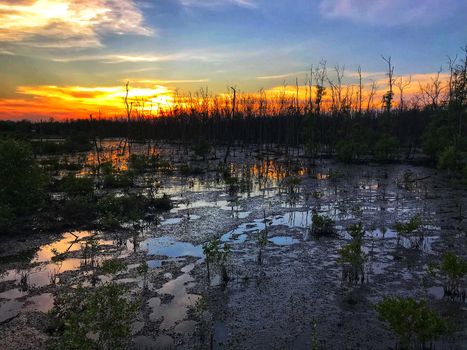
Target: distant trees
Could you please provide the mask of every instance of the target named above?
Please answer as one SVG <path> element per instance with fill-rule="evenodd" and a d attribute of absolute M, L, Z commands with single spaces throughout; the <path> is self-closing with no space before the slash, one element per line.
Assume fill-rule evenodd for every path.
<path fill-rule="evenodd" d="M 79 150 L 78 144 L 90 148 L 89 138 L 100 139 L 108 137 L 121 137 L 129 149 L 132 142 L 148 141 L 148 155 L 150 151 L 151 141 L 157 140 L 181 142 L 194 145 L 193 149 L 199 157 L 206 157 L 206 145 L 227 144 L 224 160 L 228 158 L 230 149 L 235 143 L 254 144 L 273 144 L 286 147 L 287 152 L 297 146 L 305 146 L 306 154 L 311 157 L 336 156 L 344 162 L 362 161 L 371 158 L 378 161 L 410 160 L 423 150 L 432 164 L 456 173 L 464 168 L 467 174 L 466 148 L 467 116 L 466 57 L 449 59 L 449 74 L 447 78 L 439 72 L 425 83 L 419 84 L 417 94 L 411 77 L 395 77 L 392 58 L 382 56 L 387 66 L 387 88 L 384 93 L 378 88 L 377 82 L 367 79 L 360 69 L 345 76 L 345 67 L 337 65 L 329 71 L 324 60 L 307 74 L 305 85 L 301 87 L 297 78 L 294 86 L 285 86 L 268 91 L 261 89 L 258 93 L 242 93 L 239 89 L 229 87 L 227 94 L 214 95 L 205 88 L 194 94 L 182 95 L 178 93 L 174 96 L 174 104 L 159 108 L 156 115 L 146 111 L 143 101 L 130 96 L 128 83 L 125 88 L 124 114 L 120 119 L 68 120 L 64 122 L 44 122 L 39 125 L 26 122 L 0 122 L 0 133 L 30 137 L 51 135 L 73 140 L 73 135 L 88 134 L 87 142 L 72 142 L 74 148 Z M 43 150 L 53 146 L 44 141 L 40 143 Z M 36 141 L 34 150 L 38 150 Z"/>
<path fill-rule="evenodd" d="M 448 83 L 446 100 L 443 104 L 443 108 L 440 108 L 440 96 L 442 88 L 439 82 L 439 75 L 432 81 L 432 87 L 426 87 L 422 90 L 429 98 L 430 104 L 426 107 L 434 111 L 429 124 L 423 138 L 423 145 L 425 153 L 429 155 L 434 163 L 440 168 L 454 171 L 458 171 L 467 166 L 467 140 L 466 136 L 467 130 L 467 46 L 464 50 L 464 59 L 457 63 L 457 58 L 453 60 L 449 59 L 450 69 L 450 74 Z"/>

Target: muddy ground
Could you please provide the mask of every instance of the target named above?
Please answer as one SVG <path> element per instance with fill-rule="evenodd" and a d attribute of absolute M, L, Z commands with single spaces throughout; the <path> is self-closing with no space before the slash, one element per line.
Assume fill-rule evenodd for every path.
<path fill-rule="evenodd" d="M 345 165 L 329 160 L 314 161 L 298 156 L 291 161 L 282 155 L 255 149 L 236 149 L 230 154 L 231 168 L 241 181 L 241 186 L 233 189 L 221 179 L 216 167 L 223 157 L 221 152 L 208 162 L 194 161 L 190 155 L 174 146 L 165 154 L 175 168 L 187 162 L 208 170 L 201 175 L 185 176 L 176 172 L 156 175 L 161 187 L 159 192 L 169 194 L 176 207 L 153 220 L 111 231 L 77 230 L 60 234 L 44 234 L 3 240 L 0 245 L 0 349 L 44 349 L 49 338 L 46 313 L 52 308 L 55 296 L 79 284 L 89 287 L 113 279 L 130 287 L 132 297 L 143 302 L 133 325 L 133 336 L 128 348 L 143 349 L 309 349 L 316 345 L 323 349 L 391 349 L 396 343 L 394 336 L 378 318 L 374 305 L 387 296 L 402 296 L 428 300 L 428 305 L 452 320 L 455 326 L 451 332 L 436 343 L 436 349 L 467 349 L 467 305 L 462 300 L 451 300 L 444 296 L 442 276 L 432 276 L 427 273 L 428 264 L 439 261 L 440 253 L 449 250 L 467 259 L 467 187 L 449 179 L 448 175 L 428 168 L 409 165 Z M 365 251 L 368 255 L 364 282 L 352 285 L 343 280 L 338 250 L 349 241 L 348 225 L 362 222 L 365 229 Z M 93 276 L 84 268 L 81 244 L 92 237 L 99 241 L 99 259 L 120 258 L 127 264 L 126 270 L 115 276 Z M 208 281 L 202 247 L 213 236 L 232 246 L 228 262 L 229 282 L 223 283 L 216 269 Z M 418 246 L 411 240 L 398 237 L 394 228 L 395 222 L 406 221 L 416 214 L 421 214 L 423 224 Z M 313 210 L 335 219 L 336 235 L 328 237 L 318 237 L 310 233 Z M 258 263 L 258 233 L 267 226 L 268 242 L 262 254 L 262 264 Z M 135 271 L 143 259 L 149 264 L 148 290 L 144 292 L 142 277 Z M 68 253 L 62 262 L 52 262 L 53 249 Z M 298 176 L 301 182 L 295 186 L 286 185 L 289 176 Z"/>

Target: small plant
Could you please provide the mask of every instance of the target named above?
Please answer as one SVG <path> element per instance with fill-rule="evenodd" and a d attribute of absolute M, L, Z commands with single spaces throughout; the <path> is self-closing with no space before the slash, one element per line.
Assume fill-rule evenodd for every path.
<path fill-rule="evenodd" d="M 283 184 L 287 190 L 288 193 L 291 194 L 297 194 L 298 192 L 299 186 L 301 182 L 301 180 L 299 177 L 293 176 L 288 176 L 283 180 Z"/>
<path fill-rule="evenodd" d="M 29 287 L 29 272 L 25 271 L 23 272 L 21 272 L 20 277 L 20 284 L 19 284 L 21 292 L 22 291 L 28 291 Z"/>
<path fill-rule="evenodd" d="M 262 264 L 263 258 L 262 260 L 263 255 L 263 251 L 267 245 L 268 241 L 268 232 L 266 227 L 264 230 L 260 230 L 257 235 L 257 242 L 259 247 L 257 260 L 260 265 Z"/>
<path fill-rule="evenodd" d="M 435 311 L 429 309 L 424 300 L 418 302 L 411 298 L 405 299 L 398 297 L 387 297 L 376 306 L 377 311 L 381 320 L 386 321 L 391 329 L 395 334 L 403 348 L 408 348 L 415 337 L 422 348 L 426 342 L 436 340 L 447 331 L 447 326 L 446 321 L 441 318 Z"/>
<path fill-rule="evenodd" d="M 65 253 L 62 253 L 55 248 L 52 248 L 51 251 L 53 255 L 51 258 L 51 261 L 54 262 L 59 262 L 64 260 L 66 256 L 65 257 Z"/>
<path fill-rule="evenodd" d="M 69 174 L 59 181 L 58 186 L 60 191 L 65 193 L 70 196 L 75 196 L 79 195 L 86 196 L 93 195 L 94 191 L 94 182 L 92 178 L 86 177 L 77 177 L 73 174 Z"/>
<path fill-rule="evenodd" d="M 138 265 L 137 271 L 142 277 L 143 275 L 143 292 L 146 292 L 148 288 L 148 275 L 149 267 L 146 261 L 144 259 L 139 266 Z"/>
<path fill-rule="evenodd" d="M 441 264 L 428 264 L 428 271 L 430 275 L 434 275 L 438 272 L 442 272 L 444 274 L 446 281 L 444 287 L 444 291 L 445 295 L 452 299 L 459 299 L 465 302 L 466 292 L 462 285 L 463 278 L 467 273 L 467 261 L 451 252 L 446 252 L 442 255 Z"/>
<path fill-rule="evenodd" d="M 257 242 L 259 247 L 257 260 L 259 264 L 262 264 L 262 253 L 268 242 L 268 232 L 266 215 L 265 211 L 263 211 L 264 221 L 264 229 L 259 231 L 257 235 Z"/>
<path fill-rule="evenodd" d="M 59 280 L 58 276 L 58 272 L 57 271 L 53 271 L 53 272 L 49 274 L 49 280 L 51 285 L 55 286 Z"/>
<path fill-rule="evenodd" d="M 410 240 L 412 247 L 419 249 L 424 238 L 423 234 L 424 233 L 420 232 L 421 224 L 422 223 L 420 214 L 415 214 L 409 221 L 405 223 L 398 222 L 395 224 L 395 228 L 398 234 L 398 243 L 401 236 Z"/>
<path fill-rule="evenodd" d="M 203 161 L 205 161 L 207 156 L 208 156 L 211 151 L 211 144 L 204 138 L 200 138 L 194 143 L 192 147 L 194 152 L 196 156 L 201 157 Z"/>
<path fill-rule="evenodd" d="M 83 255 L 84 265 L 86 267 L 88 267 L 92 269 L 96 267 L 97 267 L 97 256 L 99 252 L 99 244 L 96 238 L 92 236 L 92 238 L 81 245 L 81 250 Z"/>
<path fill-rule="evenodd" d="M 359 280 L 363 283 L 365 278 L 364 271 L 364 265 L 367 260 L 367 255 L 362 251 L 362 247 L 364 232 L 363 226 L 361 223 L 352 225 L 347 229 L 352 238 L 352 241 L 339 250 L 340 257 L 337 262 L 343 265 L 343 280 L 347 280 L 350 284 L 354 283 L 357 284 Z"/>
<path fill-rule="evenodd" d="M 118 197 L 109 195 L 99 200 L 98 204 L 98 208 L 100 216 L 100 221 L 101 225 L 107 228 L 111 228 L 116 227 L 123 222 L 136 221 L 142 218 L 146 201 L 144 197 L 136 195 L 129 195 Z"/>
<path fill-rule="evenodd" d="M 315 199 L 320 199 L 325 195 L 320 191 L 313 191 L 313 193 L 312 194 Z"/>
<path fill-rule="evenodd" d="M 203 245 L 203 255 L 204 253 L 207 269 L 208 280 L 210 280 L 210 268 L 212 263 L 215 263 L 217 257 L 218 251 L 218 247 L 220 243 L 219 239 L 213 238 L 208 242 Z"/>
<path fill-rule="evenodd" d="M 314 212 L 312 218 L 312 234 L 317 235 L 332 235 L 335 233 L 334 224 L 334 220 L 324 215 L 320 215 L 316 212 Z"/>
<path fill-rule="evenodd" d="M 461 282 L 464 277 L 467 273 L 467 261 L 450 252 L 443 253 L 440 269 L 448 276 L 448 281 L 445 289 L 447 293 L 452 294 L 460 292 L 461 288 Z M 465 292 L 464 297 L 465 299 Z"/>
<path fill-rule="evenodd" d="M 123 270 L 126 268 L 126 265 L 122 260 L 114 258 L 116 259 L 112 259 L 106 260 L 102 263 L 101 270 L 104 274 L 109 274 L 114 275 Z"/>
<path fill-rule="evenodd" d="M 217 262 L 221 270 L 221 277 L 223 282 L 225 283 L 229 281 L 230 277 L 228 276 L 227 267 L 227 262 L 231 251 L 230 249 L 230 245 L 226 243 L 225 242 L 222 249 L 219 253 L 218 257 Z"/>
<path fill-rule="evenodd" d="M 53 345 L 53 349 L 125 349 L 131 333 L 131 322 L 134 317 L 139 304 L 128 300 L 125 296 L 127 291 L 124 286 L 113 283 L 107 283 L 93 290 L 85 289 L 81 287 L 72 290 L 68 293 L 62 293 L 57 296 L 54 307 L 50 313 L 53 320 L 53 325 L 58 338 Z"/>
<path fill-rule="evenodd" d="M 160 212 L 164 211 L 168 211 L 173 208 L 173 203 L 169 195 L 163 193 L 162 197 L 153 197 L 150 199 L 148 204 L 154 208 L 155 210 Z"/>
<path fill-rule="evenodd" d="M 391 161 L 396 159 L 399 145 L 398 138 L 385 134 L 380 138 L 375 145 L 374 149 L 375 157 L 378 161 L 384 162 Z"/>
<path fill-rule="evenodd" d="M 103 188 L 124 188 L 132 186 L 134 178 L 135 173 L 132 171 L 120 171 L 116 169 L 110 161 L 108 162 L 101 163 L 100 170 L 103 176 L 102 182 Z"/>
<path fill-rule="evenodd" d="M 223 244 L 222 251 L 220 248 L 220 240 L 217 238 L 213 238 L 208 242 L 203 245 L 203 251 L 205 258 L 207 268 L 208 280 L 210 280 L 210 274 L 212 265 L 218 265 L 220 268 L 223 282 L 227 282 L 229 279 L 226 266 L 227 260 L 230 253 L 230 246 L 226 243 Z"/>

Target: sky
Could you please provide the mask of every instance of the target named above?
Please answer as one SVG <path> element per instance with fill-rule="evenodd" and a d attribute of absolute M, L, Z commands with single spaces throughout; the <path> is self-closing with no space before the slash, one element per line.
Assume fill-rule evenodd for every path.
<path fill-rule="evenodd" d="M 122 115 L 126 81 L 130 81 L 130 97 L 146 97 L 155 104 L 170 104 L 175 92 L 185 93 L 207 87 L 212 94 L 227 93 L 231 85 L 244 92 L 273 89 L 286 84 L 294 84 L 297 77 L 302 83 L 311 66 L 325 59 L 328 66 L 344 65 L 350 82 L 360 64 L 367 80 L 384 81 L 385 63 L 380 56 L 392 57 L 396 76 L 415 76 L 423 81 L 443 67 L 446 72 L 448 55 L 454 57 L 467 42 L 467 0 L 180 0 L 0 0 L 0 119 L 84 118 L 90 114 L 110 116 Z"/>

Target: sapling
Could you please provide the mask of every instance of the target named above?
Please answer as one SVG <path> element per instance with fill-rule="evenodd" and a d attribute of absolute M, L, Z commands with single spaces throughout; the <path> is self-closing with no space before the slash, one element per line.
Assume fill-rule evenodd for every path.
<path fill-rule="evenodd" d="M 210 280 L 210 270 L 211 264 L 215 263 L 218 252 L 218 246 L 220 243 L 219 239 L 215 238 L 213 238 L 208 242 L 204 244 L 202 248 L 206 263 L 208 280 Z"/>
<path fill-rule="evenodd" d="M 221 269 L 221 274 L 222 280 L 225 284 L 227 282 L 231 279 L 230 278 L 227 271 L 227 261 L 231 251 L 230 249 L 230 245 L 226 243 L 224 243 L 222 251 L 219 251 L 218 258 L 218 263 Z"/>
<path fill-rule="evenodd" d="M 416 248 L 420 248 L 421 243 L 423 240 L 423 235 L 420 231 L 421 224 L 422 222 L 420 214 L 415 214 L 408 222 L 404 223 L 398 222 L 395 224 L 395 228 L 398 234 L 398 243 L 401 236 L 406 238 L 410 240 L 411 244 Z"/>
<path fill-rule="evenodd" d="M 442 256 L 440 264 L 428 264 L 428 273 L 433 276 L 438 272 L 442 272 L 446 281 L 444 287 L 444 291 L 445 295 L 453 299 L 457 298 L 465 301 L 466 296 L 466 292 L 462 285 L 463 278 L 467 273 L 467 261 L 451 252 L 445 252 Z"/>
<path fill-rule="evenodd" d="M 105 274 L 114 275 L 123 270 L 126 268 L 126 264 L 121 260 L 116 258 L 115 259 L 111 259 L 107 260 L 104 261 L 101 267 L 101 271 Z"/>
<path fill-rule="evenodd" d="M 344 266 L 343 275 L 343 279 L 347 279 L 351 283 L 357 283 L 360 278 L 362 284 L 364 281 L 364 264 L 367 260 L 367 255 L 362 250 L 362 246 L 364 234 L 363 224 L 360 223 L 352 225 L 347 229 L 352 238 L 351 242 L 339 250 L 340 257 L 337 261 Z"/>
<path fill-rule="evenodd" d="M 149 267 L 146 261 L 144 259 L 139 266 L 138 265 L 137 271 L 143 278 L 143 293 L 147 291 L 148 287 L 148 278 L 147 278 Z"/>
<path fill-rule="evenodd" d="M 429 309 L 426 305 L 426 301 L 417 301 L 410 298 L 406 299 L 398 297 L 387 297 L 376 306 L 377 311 L 381 320 L 385 321 L 389 324 L 389 328 L 395 333 L 401 346 L 405 348 L 409 347 L 413 339 L 417 339 L 422 348 L 427 341 L 431 342 L 437 339 L 447 331 L 447 324 L 445 320 L 441 318 L 437 312 Z"/>
<path fill-rule="evenodd" d="M 66 293 L 60 293 L 55 301 L 54 307 L 50 312 L 53 321 L 51 325 L 56 335 L 52 341 L 51 348 L 58 349 L 126 349 L 131 333 L 131 324 L 139 307 L 139 303 L 130 301 L 127 295 L 128 291 L 126 287 L 115 283 L 106 283 L 94 289 L 85 289 L 80 286 L 76 289 L 72 289 Z"/>
<path fill-rule="evenodd" d="M 257 260 L 260 265 L 262 264 L 262 253 L 268 242 L 268 236 L 267 221 L 265 211 L 263 211 L 264 221 L 264 229 L 259 231 L 257 235 L 257 242 L 259 247 L 258 256 Z"/>
<path fill-rule="evenodd" d="M 203 245 L 203 252 L 205 256 L 208 278 L 210 280 L 211 273 L 210 275 L 212 265 L 217 265 L 221 270 L 222 282 L 228 282 L 230 278 L 229 278 L 226 265 L 228 258 L 230 254 L 230 246 L 226 243 L 223 244 L 222 251 L 220 248 L 220 240 L 217 238 L 213 238 L 208 242 Z"/>
<path fill-rule="evenodd" d="M 335 233 L 334 226 L 334 220 L 324 215 L 320 215 L 316 212 L 314 212 L 312 218 L 312 228 L 311 230 L 313 235 L 331 235 Z"/>

